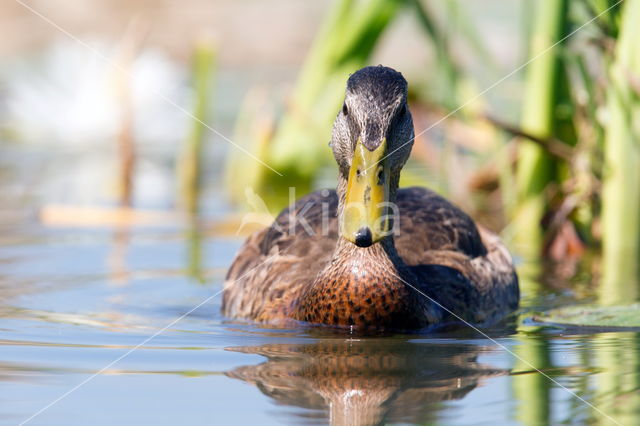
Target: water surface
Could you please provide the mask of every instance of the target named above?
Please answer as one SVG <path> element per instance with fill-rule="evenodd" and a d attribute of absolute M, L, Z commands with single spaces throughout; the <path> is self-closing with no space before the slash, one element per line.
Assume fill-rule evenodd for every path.
<path fill-rule="evenodd" d="M 127 231 L 104 228 L 54 228 L 34 224 L 4 229 L 0 243 L 0 424 L 16 424 L 29 419 L 29 424 L 322 424 L 486 424 L 604 423 L 638 424 L 640 417 L 640 335 L 631 332 L 593 333 L 534 324 L 529 312 L 544 306 L 573 302 L 572 295 L 547 290 L 525 295 L 523 314 L 481 333 L 468 328 L 434 334 L 367 337 L 314 330 L 265 328 L 223 318 L 219 313 L 223 275 L 242 239 L 216 236 L 209 232 L 199 238 L 179 227 L 134 228 Z"/>

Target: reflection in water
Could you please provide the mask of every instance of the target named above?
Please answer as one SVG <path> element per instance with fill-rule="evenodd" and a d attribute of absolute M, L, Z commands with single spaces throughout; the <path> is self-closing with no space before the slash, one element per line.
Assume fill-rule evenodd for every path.
<path fill-rule="evenodd" d="M 518 358 L 512 371 L 513 396 L 517 402 L 517 421 L 523 425 L 565 424 L 640 425 L 640 333 L 612 332 L 574 337 L 570 336 L 572 329 L 566 329 L 569 335 L 554 339 L 542 329 L 533 328 L 526 333 L 520 333 L 516 337 L 520 344 L 514 348 Z M 566 349 L 574 344 L 573 350 Z"/>
<path fill-rule="evenodd" d="M 597 336 L 594 342 L 595 359 L 598 365 L 607 367 L 598 375 L 594 401 L 599 409 L 611 417 L 605 418 L 594 412 L 594 417 L 601 419 L 600 424 L 611 424 L 636 425 L 640 424 L 640 333 L 609 333 Z M 627 344 L 621 345 L 620 341 L 626 341 Z"/>
<path fill-rule="evenodd" d="M 479 384 L 482 379 L 507 374 L 508 370 L 500 369 L 477 363 L 477 356 L 489 348 L 477 345 L 458 343 L 418 343 L 401 339 L 386 338 L 355 340 L 325 340 L 310 344 L 270 344 L 248 347 L 234 347 L 227 350 L 266 356 L 268 360 L 262 364 L 245 366 L 229 371 L 226 375 L 257 385 L 262 392 L 280 403 L 310 409 L 321 409 L 334 425 L 363 425 L 387 422 L 422 422 L 434 420 L 441 406 L 438 402 L 462 398 Z"/>
<path fill-rule="evenodd" d="M 127 265 L 127 256 L 129 249 L 131 235 L 128 227 L 122 226 L 115 229 L 112 238 L 111 249 L 108 255 L 107 262 L 110 273 L 109 280 L 116 285 L 125 285 L 129 277 L 129 273 Z"/>
<path fill-rule="evenodd" d="M 202 265 L 203 261 L 203 254 L 202 250 L 203 238 L 203 225 L 199 217 L 194 214 L 191 218 L 189 226 L 186 235 L 187 245 L 188 249 L 187 256 L 187 267 L 186 271 L 188 276 L 199 283 L 204 283 L 205 281 Z"/>
<path fill-rule="evenodd" d="M 521 425 L 539 425 L 550 424 L 550 394 L 552 383 L 549 378 L 537 373 L 514 375 L 512 380 L 514 396 L 518 402 L 517 418 Z M 533 369 L 544 371 L 552 367 L 552 363 L 550 358 L 549 345 L 546 337 L 532 333 L 528 335 L 523 334 L 516 338 L 521 344 L 515 347 L 516 359 L 515 371 L 527 371 Z"/>

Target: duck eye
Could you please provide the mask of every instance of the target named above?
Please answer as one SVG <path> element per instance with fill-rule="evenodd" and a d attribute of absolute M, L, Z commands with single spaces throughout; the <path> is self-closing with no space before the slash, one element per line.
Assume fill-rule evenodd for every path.
<path fill-rule="evenodd" d="M 346 103 L 347 102 L 343 103 L 342 112 L 345 116 L 348 115 L 348 109 Z"/>

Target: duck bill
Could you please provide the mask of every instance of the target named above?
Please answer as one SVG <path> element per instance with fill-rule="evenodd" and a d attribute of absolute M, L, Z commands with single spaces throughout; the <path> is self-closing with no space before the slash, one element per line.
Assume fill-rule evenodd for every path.
<path fill-rule="evenodd" d="M 379 241 L 389 233 L 389 221 L 387 215 L 387 209 L 389 198 L 389 174 L 384 164 L 383 158 L 386 153 L 386 139 L 383 139 L 377 148 L 371 152 L 358 139 L 349 173 L 344 209 L 341 224 L 341 236 L 360 247 L 367 247 Z"/>

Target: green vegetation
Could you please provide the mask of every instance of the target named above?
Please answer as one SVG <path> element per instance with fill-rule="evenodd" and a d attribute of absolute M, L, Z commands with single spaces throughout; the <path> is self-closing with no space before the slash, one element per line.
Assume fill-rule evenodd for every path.
<path fill-rule="evenodd" d="M 514 250 L 527 262 L 549 257 L 556 261 L 578 260 L 584 252 L 602 252 L 604 273 L 599 300 L 605 305 L 638 299 L 638 261 L 640 257 L 640 127 L 634 117 L 640 113 L 640 49 L 637 44 L 640 0 L 601 0 L 528 2 L 522 33 L 527 52 L 518 75 L 510 69 L 500 70 L 478 35 L 472 20 L 456 0 L 435 3 L 415 0 L 362 2 L 354 0 L 336 0 L 307 58 L 296 85 L 281 115 L 266 117 L 247 107 L 240 116 L 236 139 L 266 163 L 285 175 L 286 179 L 235 154 L 229 161 L 228 186 L 236 201 L 242 200 L 248 187 L 266 199 L 270 209 L 277 211 L 289 202 L 287 186 L 296 186 L 298 197 L 313 189 L 323 167 L 331 163 L 330 152 L 326 147 L 334 117 L 342 99 L 344 83 L 350 73 L 369 62 L 387 27 L 402 14 L 412 15 L 425 35 L 425 49 L 432 52 L 437 67 L 427 67 L 421 79 L 429 84 L 412 83 L 411 96 L 418 135 L 433 122 L 443 136 L 420 135 L 415 150 L 430 153 L 417 153 L 413 161 L 440 179 L 420 178 L 411 165 L 405 174 L 412 184 L 421 183 L 448 193 L 481 218 L 485 214 L 495 229 L 504 228 Z M 495 83 L 505 76 L 522 79 L 519 111 L 515 115 L 493 108 L 489 90 L 481 95 L 477 88 L 490 87 L 462 65 L 455 54 L 460 45 L 485 67 Z M 475 171 L 467 174 L 470 184 L 461 190 L 459 183 L 462 169 L 448 170 L 461 164 L 475 165 Z M 493 142 L 483 144 L 467 139 L 468 135 Z M 540 267 L 525 270 L 540 273 Z M 457 183 L 455 193 L 450 182 Z"/>
<path fill-rule="evenodd" d="M 517 358 L 512 379 L 514 396 L 518 402 L 516 416 L 519 423 L 525 425 L 535 425 L 548 424 L 550 420 L 550 393 L 552 384 L 548 378 L 534 370 L 544 370 L 551 366 L 548 343 L 539 336 L 533 335 L 519 338 L 519 343 L 515 350 Z"/>
<path fill-rule="evenodd" d="M 572 306 L 560 308 L 548 311 L 536 317 L 536 320 L 544 322 L 582 326 L 609 328 L 631 327 L 636 328 L 640 328 L 640 304 L 630 304 L 632 305 L 612 306 Z"/>
<path fill-rule="evenodd" d="M 607 366 L 606 370 L 598 376 L 594 401 L 602 412 L 607 414 L 607 419 L 600 415 L 601 424 L 610 425 L 630 425 L 637 424 L 640 410 L 640 373 L 640 358 L 637 351 L 629 351 L 614 345 L 610 347 L 612 339 L 611 335 L 602 334 L 597 337 L 594 347 L 596 362 L 602 366 Z M 629 342 L 632 347 L 638 347 L 640 340 L 637 333 L 621 333 Z"/>
<path fill-rule="evenodd" d="M 604 272 L 600 294 L 602 303 L 609 304 L 623 302 L 636 299 L 639 293 L 638 284 L 638 263 L 640 259 L 640 63 L 640 25 L 640 1 L 632 0 L 626 2 L 618 39 L 615 49 L 613 61 L 609 69 L 609 82 L 606 92 L 606 99 L 608 110 L 608 121 L 605 126 L 604 156 L 605 164 L 603 179 L 602 206 L 603 248 L 603 268 Z"/>
<path fill-rule="evenodd" d="M 522 109 L 521 129 L 528 134 L 545 140 L 552 137 L 561 123 L 562 117 L 557 112 L 557 107 L 562 101 L 562 80 L 566 78 L 560 65 L 561 57 L 561 44 L 566 36 L 568 0 L 551 0 L 536 3 L 530 48 L 531 63 L 527 67 Z M 545 197 L 546 188 L 556 177 L 557 160 L 541 146 L 525 139 L 519 146 L 517 170 L 517 210 L 514 217 L 517 233 L 517 249 L 530 257 L 539 256 L 542 245 L 542 230 L 540 226 L 548 201 Z"/>
<path fill-rule="evenodd" d="M 188 245 L 187 274 L 196 281 L 201 283 L 205 282 L 202 269 L 202 231 L 198 216 L 201 193 L 204 143 L 206 139 L 207 123 L 210 117 L 210 105 L 215 69 L 215 50 L 210 40 L 203 38 L 196 43 L 193 55 L 193 93 L 194 101 L 191 124 L 188 135 L 182 147 L 177 167 L 178 189 L 179 187 L 178 197 L 181 207 L 189 216 L 190 224 L 186 232 L 186 238 Z"/>
<path fill-rule="evenodd" d="M 191 128 L 183 146 L 178 165 L 179 198 L 183 209 L 191 213 L 197 212 L 199 205 L 199 200 L 201 185 L 202 164 L 201 162 L 206 131 L 206 122 L 208 121 L 215 63 L 215 52 L 210 40 L 203 39 L 196 44 L 193 62 L 194 105 L 191 114 L 192 118 L 190 122 Z"/>

